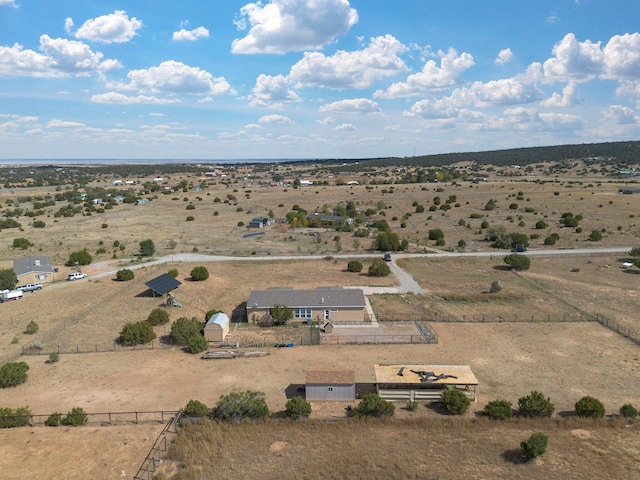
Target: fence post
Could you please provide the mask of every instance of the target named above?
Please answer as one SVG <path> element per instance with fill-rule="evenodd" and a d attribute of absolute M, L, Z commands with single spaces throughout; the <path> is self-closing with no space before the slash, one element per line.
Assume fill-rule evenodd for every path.
<path fill-rule="evenodd" d="M 77 343 L 76 348 L 76 353 L 79 353 L 79 346 Z"/>

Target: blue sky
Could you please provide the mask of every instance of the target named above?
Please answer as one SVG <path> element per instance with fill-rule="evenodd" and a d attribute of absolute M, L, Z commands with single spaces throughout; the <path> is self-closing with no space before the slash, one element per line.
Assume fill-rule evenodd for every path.
<path fill-rule="evenodd" d="M 224 159 L 355 158 L 430 154 L 573 143 L 637 140 L 640 134 L 640 3 L 636 0 L 397 0 L 345 0 L 181 1 L 0 0 L 0 159 L 118 158 L 123 159 Z"/>

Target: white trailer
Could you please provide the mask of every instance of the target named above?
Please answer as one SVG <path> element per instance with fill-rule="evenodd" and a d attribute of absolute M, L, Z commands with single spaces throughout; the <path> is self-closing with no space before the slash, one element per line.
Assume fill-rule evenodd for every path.
<path fill-rule="evenodd" d="M 18 300 L 23 297 L 23 292 L 20 290 L 16 290 L 8 291 L 10 290 L 6 290 L 2 292 L 2 296 L 0 298 L 0 302 L 4 303 L 5 302 L 12 300 Z"/>

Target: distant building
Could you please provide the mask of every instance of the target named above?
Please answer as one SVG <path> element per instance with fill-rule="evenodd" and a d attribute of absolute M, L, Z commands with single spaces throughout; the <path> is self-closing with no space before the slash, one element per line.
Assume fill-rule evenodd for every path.
<path fill-rule="evenodd" d="M 27 256 L 14 260 L 13 265 L 13 269 L 20 283 L 40 283 L 53 281 L 56 269 L 52 267 L 49 257 L 43 256 Z"/>
<path fill-rule="evenodd" d="M 306 401 L 353 401 L 356 397 L 355 373 L 351 370 L 345 371 L 325 371 L 309 370 L 306 372 L 305 393 Z"/>
<path fill-rule="evenodd" d="M 223 342 L 229 332 L 230 320 L 226 314 L 220 312 L 211 316 L 205 325 L 204 330 L 204 335 L 208 342 Z"/>

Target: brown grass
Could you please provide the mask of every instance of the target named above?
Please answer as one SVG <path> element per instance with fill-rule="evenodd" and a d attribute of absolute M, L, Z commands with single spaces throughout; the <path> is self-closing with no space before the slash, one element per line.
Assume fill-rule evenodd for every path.
<path fill-rule="evenodd" d="M 288 421 L 267 421 L 254 424 L 224 425 L 209 421 L 183 429 L 171 447 L 170 456 L 175 462 L 162 467 L 177 474 L 168 477 L 176 480 L 198 478 L 251 478 L 261 480 L 287 478 L 324 479 L 406 479 L 410 478 L 533 479 L 634 478 L 638 475 L 637 457 L 640 452 L 640 438 L 637 425 L 628 427 L 619 421 L 582 421 L 577 419 L 542 421 L 515 420 L 502 423 L 483 420 L 440 420 L 415 419 L 401 421 L 387 420 L 292 423 Z M 529 463 L 523 463 L 519 453 L 519 443 L 537 430 L 549 435 L 549 445 L 546 454 Z"/>

